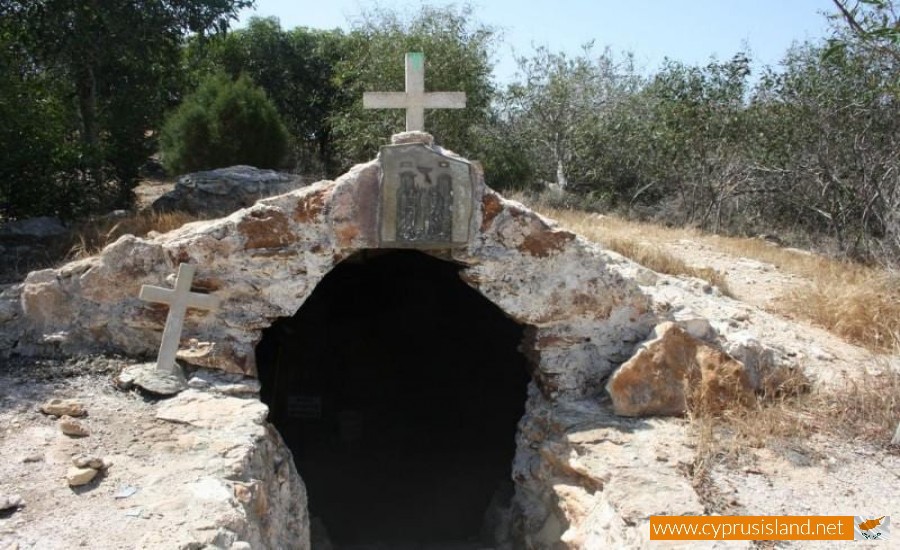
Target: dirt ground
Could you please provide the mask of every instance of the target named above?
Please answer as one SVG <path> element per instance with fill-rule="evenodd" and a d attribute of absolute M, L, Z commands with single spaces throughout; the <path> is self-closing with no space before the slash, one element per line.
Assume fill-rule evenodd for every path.
<path fill-rule="evenodd" d="M 120 359 L 84 358 L 66 361 L 16 360 L 0 364 L 0 480 L 0 495 L 18 494 L 25 504 L 17 511 L 7 511 L 0 516 L 0 548 L 97 548 L 100 540 L 107 548 L 131 547 L 130 533 L 133 523 L 150 521 L 136 509 L 132 509 L 129 498 L 116 496 L 132 485 L 135 465 L 154 465 L 161 457 L 150 454 L 152 446 L 134 444 L 162 422 L 156 421 L 152 404 L 136 393 L 121 392 L 113 387 L 112 377 L 125 363 Z M 74 438 L 61 434 L 57 418 L 39 412 L 40 405 L 53 397 L 79 399 L 87 406 L 88 414 L 82 421 L 91 432 L 88 437 Z M 102 457 L 110 463 L 109 468 L 95 480 L 82 487 L 70 488 L 66 481 L 66 473 L 76 453 Z M 110 513 L 119 515 L 113 529 L 97 515 Z"/>

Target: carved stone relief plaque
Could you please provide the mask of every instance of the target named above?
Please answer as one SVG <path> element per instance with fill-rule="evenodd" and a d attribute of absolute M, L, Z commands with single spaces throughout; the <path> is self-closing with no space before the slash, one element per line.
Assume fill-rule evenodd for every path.
<path fill-rule="evenodd" d="M 382 247 L 423 248 L 430 249 L 467 245 L 470 237 L 470 224 L 473 208 L 473 179 L 471 165 L 465 161 L 444 156 L 423 144 L 385 145 L 381 151 L 382 171 L 380 233 Z"/>

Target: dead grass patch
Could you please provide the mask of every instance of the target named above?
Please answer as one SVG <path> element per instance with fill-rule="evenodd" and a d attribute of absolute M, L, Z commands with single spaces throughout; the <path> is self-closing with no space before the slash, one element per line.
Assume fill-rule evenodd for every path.
<path fill-rule="evenodd" d="M 900 348 L 900 280 L 885 273 L 858 267 L 841 268 L 830 265 L 831 271 L 824 271 L 815 277 L 813 283 L 787 293 L 783 297 L 775 311 L 787 315 L 795 315 L 825 328 L 849 341 L 876 351 L 897 352 Z"/>
<path fill-rule="evenodd" d="M 782 270 L 805 278 L 810 282 L 783 295 L 774 309 L 777 313 L 804 319 L 825 328 L 851 342 L 879 352 L 895 352 L 900 350 L 900 278 L 881 269 L 828 258 L 820 255 L 775 247 L 757 239 L 743 239 L 705 235 L 703 239 L 730 253 L 770 263 Z"/>
<path fill-rule="evenodd" d="M 663 250 L 666 244 L 684 239 L 706 244 L 733 255 L 752 259 L 771 264 L 783 272 L 793 274 L 807 281 L 772 301 L 772 312 L 791 318 L 801 319 L 824 328 L 850 342 L 877 352 L 900 353 L 900 277 L 882 269 L 829 258 L 813 253 L 775 246 L 761 239 L 715 236 L 692 228 L 670 228 L 648 223 L 629 221 L 614 216 L 537 206 L 537 210 L 568 228 L 661 273 L 699 277 L 708 281 L 730 295 L 724 274 L 711 269 L 688 266 Z M 518 195 L 517 200 L 528 199 Z"/>
<path fill-rule="evenodd" d="M 71 243 L 67 259 L 78 259 L 96 254 L 123 235 L 128 234 L 143 237 L 152 231 L 163 233 L 182 227 L 184 224 L 201 219 L 196 216 L 181 212 L 173 212 L 163 213 L 148 211 L 144 211 L 117 218 L 106 218 L 85 222 L 76 227 L 72 234 Z"/>
<path fill-rule="evenodd" d="M 664 251 L 657 246 L 637 242 L 633 240 L 620 238 L 609 238 L 600 242 L 609 249 L 629 258 L 646 267 L 656 272 L 670 275 L 695 277 L 704 280 L 717 287 L 725 296 L 734 297 L 728 285 L 724 274 L 711 268 L 690 266 L 680 259 Z"/>
<path fill-rule="evenodd" d="M 888 447 L 900 415 L 900 372 L 886 367 L 875 373 L 865 370 L 856 378 L 848 381 L 839 388 L 830 387 L 812 390 L 804 378 L 791 374 L 798 371 L 784 370 L 770 374 L 772 382 L 769 391 L 761 394 L 749 406 L 735 407 L 715 415 L 693 408 L 688 416 L 697 447 L 694 474 L 700 475 L 715 463 L 739 464 L 746 461 L 749 449 L 766 447 L 778 452 L 784 448 L 806 449 L 812 436 L 819 434 L 848 441 L 861 441 L 878 446 Z"/>
<path fill-rule="evenodd" d="M 656 272 L 669 275 L 694 277 L 704 280 L 717 287 L 725 296 L 734 297 L 724 274 L 711 268 L 691 266 L 679 258 L 665 251 L 662 246 L 665 239 L 661 238 L 670 230 L 649 224 L 633 224 L 620 219 L 572 210 L 564 210 L 544 207 L 540 209 L 541 213 L 556 220 L 566 227 Z"/>
<path fill-rule="evenodd" d="M 744 468 L 752 472 L 758 455 L 753 450 L 765 448 L 793 463 L 802 466 L 818 464 L 827 457 L 815 445 L 814 435 L 821 435 L 844 441 L 857 441 L 878 447 L 888 448 L 900 413 L 900 372 L 886 368 L 876 375 L 866 371 L 859 379 L 840 388 L 810 391 L 806 380 L 791 374 L 797 371 L 783 369 L 769 374 L 769 380 L 773 385 L 769 393 L 762 393 L 749 406 L 737 406 L 716 414 L 696 408 L 690 410 L 688 416 L 690 429 L 695 445 L 694 462 L 685 465 L 685 473 L 709 513 L 731 514 L 737 504 L 730 496 L 719 491 L 712 477 L 712 471 L 718 464 L 730 469 Z"/>

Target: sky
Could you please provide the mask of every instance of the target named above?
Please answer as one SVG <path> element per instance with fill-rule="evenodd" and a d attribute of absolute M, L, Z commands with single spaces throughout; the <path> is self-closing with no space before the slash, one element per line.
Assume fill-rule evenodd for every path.
<path fill-rule="evenodd" d="M 634 53 L 638 68 L 651 73 L 666 57 L 692 64 L 704 64 L 713 56 L 725 60 L 741 49 L 749 47 L 756 68 L 766 65 L 776 65 L 793 42 L 823 38 L 829 35 L 828 21 L 822 13 L 834 7 L 830 0 L 481 0 L 471 2 L 476 20 L 502 31 L 502 41 L 495 53 L 495 77 L 501 82 L 509 82 L 515 74 L 515 55 L 528 54 L 534 45 L 546 46 L 555 51 L 577 54 L 585 42 L 594 41 L 596 52 L 608 46 L 615 52 L 629 51 Z M 348 29 L 354 16 L 377 4 L 370 0 L 257 0 L 256 9 L 242 12 L 239 27 L 253 16 L 277 16 L 285 29 L 301 26 L 330 29 L 338 27 Z M 381 0 L 377 5 L 413 12 L 423 3 Z M 444 6 L 449 2 L 425 1 L 428 5 Z"/>

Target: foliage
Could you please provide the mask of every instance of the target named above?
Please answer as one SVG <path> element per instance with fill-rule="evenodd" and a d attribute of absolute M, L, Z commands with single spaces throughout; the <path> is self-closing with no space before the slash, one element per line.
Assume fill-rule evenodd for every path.
<path fill-rule="evenodd" d="M 900 62 L 900 7 L 892 0 L 857 0 L 853 6 L 846 0 L 831 0 L 838 11 L 830 17 L 843 22 L 846 26 L 837 26 L 836 35 L 829 42 L 829 46 L 825 51 L 826 56 L 839 55 L 851 45 L 862 46 L 873 54 L 891 57 L 895 64 Z"/>
<path fill-rule="evenodd" d="M 0 37 L 0 72 L 6 77 L 0 80 L 0 149 L 4 151 L 4 158 L 0 170 L 0 219 L 25 217 L 46 214 L 54 214 L 63 205 L 45 200 L 46 196 L 57 198 L 55 176 L 59 165 L 64 164 L 66 107 L 54 97 L 48 81 L 31 77 L 23 67 L 26 61 L 7 33 Z M 40 119 L 41 125 L 33 124 Z"/>
<path fill-rule="evenodd" d="M 402 91 L 404 87 L 404 53 L 417 51 L 425 53 L 426 91 L 464 91 L 468 97 L 465 110 L 431 110 L 426 112 L 426 129 L 435 136 L 436 142 L 466 156 L 470 155 L 476 140 L 475 128 L 487 122 L 493 91 L 490 75 L 492 69 L 489 57 L 495 38 L 493 29 L 473 21 L 471 8 L 438 8 L 423 6 L 419 12 L 407 18 L 386 10 L 378 10 L 364 14 L 355 24 L 347 37 L 346 56 L 335 68 L 335 84 L 345 92 L 350 104 L 331 114 L 330 119 L 342 168 L 374 157 L 386 138 L 404 129 L 404 115 L 402 110 L 362 110 L 363 91 Z"/>
<path fill-rule="evenodd" d="M 892 76 L 875 60 L 867 49 L 851 47 L 838 56 L 824 56 L 821 48 L 808 46 L 792 50 L 784 60 L 784 72 L 767 74 L 758 88 L 755 102 L 765 124 L 781 130 L 784 134 L 762 134 L 759 178 L 766 182 L 767 194 L 774 198 L 775 208 L 768 214 L 780 223 L 802 227 L 808 232 L 830 234 L 841 251 L 863 258 L 887 258 L 900 256 L 900 173 L 900 143 L 898 139 L 900 108 Z"/>
<path fill-rule="evenodd" d="M 161 136 L 162 161 L 169 171 L 176 174 L 242 164 L 263 168 L 279 167 L 287 149 L 288 134 L 274 106 L 261 89 L 255 86 L 247 76 L 242 76 L 233 82 L 228 76 L 220 74 L 207 77 L 193 94 L 189 95 L 177 109 L 166 119 Z"/>
<path fill-rule="evenodd" d="M 63 171 L 54 176 L 60 182 L 77 182 L 81 189 L 72 196 L 74 212 L 89 210 L 96 211 L 129 205 L 139 168 L 153 151 L 152 132 L 161 121 L 163 110 L 177 81 L 176 73 L 182 39 L 187 34 L 224 30 L 240 9 L 252 5 L 252 0 L 200 0 L 120 2 L 108 0 L 0 0 L 0 20 L 5 33 L 23 49 L 22 78 L 53 83 L 54 101 L 61 105 L 73 100 L 75 115 L 55 119 L 66 124 L 64 139 L 55 140 L 60 147 L 70 136 L 77 137 L 77 162 L 58 167 Z M 44 132 L 39 118 L 20 130 L 36 137 Z M 36 211 L 52 209 L 49 204 L 35 206 Z M 49 165 L 52 155 L 42 154 Z"/>
<path fill-rule="evenodd" d="M 479 160 L 484 170 L 487 183 L 492 187 L 499 190 L 527 190 L 533 187 L 539 163 L 530 155 L 531 149 L 522 126 L 524 122 L 521 117 L 515 116 L 509 93 L 496 92 L 486 120 L 472 128 L 471 143 L 469 150 L 472 157 Z"/>
<path fill-rule="evenodd" d="M 743 101 L 748 88 L 749 58 L 742 52 L 726 62 L 712 61 L 704 67 L 694 67 L 669 60 L 635 99 L 646 106 L 645 118 L 636 129 L 621 128 L 633 132 L 629 150 L 620 152 L 629 160 L 625 163 L 638 166 L 640 171 L 632 179 L 630 189 L 618 186 L 617 191 L 627 190 L 631 204 L 657 204 L 663 200 L 669 209 L 677 213 L 676 222 L 683 224 L 698 225 L 721 224 L 723 203 L 736 193 L 744 180 L 743 162 L 746 152 L 746 121 Z"/>
<path fill-rule="evenodd" d="M 741 52 L 729 60 L 695 67 L 669 60 L 649 79 L 639 83 L 626 71 L 597 72 L 585 57 L 573 60 L 541 50 L 523 64 L 527 78 L 511 87 L 518 99 L 519 136 L 530 144 L 529 153 L 540 161 L 537 176 L 546 181 L 556 168 L 558 181 L 592 204 L 604 198 L 610 206 L 627 209 L 630 214 L 671 223 L 746 234 L 777 230 L 808 235 L 807 240 L 830 243 L 837 252 L 864 260 L 891 263 L 900 260 L 900 154 L 896 67 L 892 58 L 851 35 L 839 53 L 828 52 L 825 45 L 801 45 L 788 52 L 780 69 L 765 69 L 754 86 L 750 85 L 750 59 Z"/>
<path fill-rule="evenodd" d="M 615 103 L 623 98 L 638 82 L 630 57 L 617 63 L 608 50 L 594 58 L 590 45 L 586 45 L 581 55 L 571 58 L 562 53 L 553 53 L 542 47 L 537 49 L 532 56 L 518 58 L 519 72 L 517 81 L 509 86 L 507 93 L 512 115 L 518 120 L 523 136 L 531 146 L 529 152 L 537 158 L 538 176 L 545 181 L 555 181 L 559 187 L 566 188 L 570 180 L 580 183 L 587 182 L 595 173 L 587 149 L 591 147 L 592 135 Z"/>
<path fill-rule="evenodd" d="M 186 59 L 193 74 L 198 78 L 220 70 L 234 78 L 244 73 L 265 91 L 278 110 L 293 140 L 292 151 L 295 169 L 306 174 L 337 175 L 333 138 L 328 117 L 346 103 L 345 93 L 333 83 L 333 68 L 343 56 L 346 40 L 341 30 L 327 31 L 301 27 L 283 31 L 277 18 L 252 18 L 246 28 L 208 40 L 194 39 L 186 50 Z"/>

